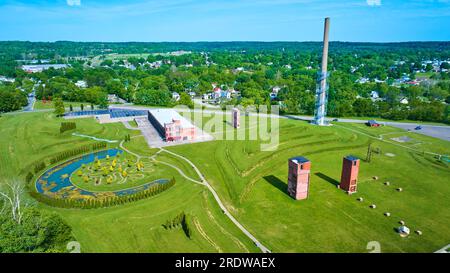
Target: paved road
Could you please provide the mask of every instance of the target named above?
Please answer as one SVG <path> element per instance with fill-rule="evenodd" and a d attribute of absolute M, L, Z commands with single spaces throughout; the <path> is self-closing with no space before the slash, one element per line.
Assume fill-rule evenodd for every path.
<path fill-rule="evenodd" d="M 379 122 L 382 124 L 416 132 L 417 133 L 437 138 L 448 141 L 450 141 L 450 126 L 442 125 L 432 125 L 426 124 L 419 122 L 413 122 L 409 123 L 405 122 L 400 122 L 388 121 L 386 122 Z M 277 115 L 257 113 L 248 113 L 249 116 L 253 116 L 258 115 L 262 117 L 274 117 L 310 121 L 314 118 L 310 116 L 294 115 Z M 181 110 L 177 109 L 177 111 L 192 111 L 197 113 L 201 112 L 205 114 L 213 114 L 217 113 L 227 115 L 231 115 L 231 112 L 211 109 L 207 109 L 201 110 L 197 109 L 189 110 Z M 337 121 L 345 123 L 365 123 L 368 121 L 366 120 L 350 119 L 340 118 Z M 120 106 L 120 108 L 139 109 L 152 109 L 144 106 L 138 106 L 128 105 L 126 106 Z M 415 126 L 416 127 L 420 125 L 422 128 L 422 130 L 414 130 Z M 326 121 L 332 121 L 332 118 L 327 118 Z"/>
<path fill-rule="evenodd" d="M 27 97 L 28 101 L 28 105 L 23 108 L 23 111 L 28 112 L 29 112 L 34 110 L 34 104 L 36 100 L 35 95 L 35 91 L 34 91 Z"/>
<path fill-rule="evenodd" d="M 442 125 L 436 125 L 424 124 L 420 122 L 403 122 L 385 121 L 381 121 L 378 123 L 385 125 L 394 127 L 406 130 L 410 130 L 417 133 L 437 138 L 448 141 L 450 141 L 450 126 Z M 367 120 L 350 119 L 340 118 L 337 121 L 345 123 L 367 123 Z M 307 116 L 300 116 L 295 115 L 291 116 L 285 116 L 291 118 L 309 121 L 313 120 L 313 117 Z M 420 130 L 415 130 L 416 126 L 420 126 L 423 128 Z M 332 118 L 327 118 L 326 121 L 332 121 Z"/>

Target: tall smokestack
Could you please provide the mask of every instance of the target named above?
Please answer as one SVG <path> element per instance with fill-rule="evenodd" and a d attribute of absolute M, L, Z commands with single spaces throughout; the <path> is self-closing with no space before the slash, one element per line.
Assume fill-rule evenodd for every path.
<path fill-rule="evenodd" d="M 318 87 L 316 93 L 316 104 L 315 115 L 313 123 L 321 126 L 326 125 L 325 118 L 326 114 L 327 94 L 328 84 L 327 86 L 328 70 L 327 72 L 328 56 L 329 35 L 330 17 L 325 18 L 324 31 L 323 45 L 322 64 L 321 71 L 319 74 L 317 82 L 318 82 Z"/>
<path fill-rule="evenodd" d="M 322 73 L 327 73 L 328 56 L 329 38 L 329 34 L 330 18 L 328 17 L 326 18 L 325 19 L 324 29 L 323 46 L 322 65 Z"/>

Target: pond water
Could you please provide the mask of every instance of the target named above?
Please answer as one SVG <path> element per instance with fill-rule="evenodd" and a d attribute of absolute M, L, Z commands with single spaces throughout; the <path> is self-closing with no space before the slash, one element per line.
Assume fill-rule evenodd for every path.
<path fill-rule="evenodd" d="M 116 191 L 104 192 L 97 192 L 87 191 L 79 188 L 70 181 L 70 176 L 84 164 L 86 165 L 93 162 L 98 159 L 104 159 L 108 156 L 113 158 L 119 154 L 123 154 L 123 151 L 119 149 L 111 149 L 97 152 L 67 161 L 46 171 L 44 174 L 42 174 L 36 182 L 36 188 L 38 192 L 47 195 L 51 197 L 85 199 L 96 198 L 108 196 L 122 196 L 136 193 L 144 190 L 156 184 L 163 184 L 168 182 L 168 179 L 160 179 L 135 187 Z"/>

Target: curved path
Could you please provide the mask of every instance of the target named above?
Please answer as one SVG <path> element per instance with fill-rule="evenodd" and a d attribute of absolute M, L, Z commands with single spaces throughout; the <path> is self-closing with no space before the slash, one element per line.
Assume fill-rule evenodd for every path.
<path fill-rule="evenodd" d="M 162 148 L 154 155 L 146 158 L 154 159 L 157 162 L 164 164 L 173 168 L 179 172 L 182 176 L 192 182 L 206 186 L 213 195 L 215 199 L 219 206 L 227 217 L 249 238 L 253 241 L 256 246 L 264 253 L 270 253 L 271 251 L 260 242 L 244 227 L 237 220 L 227 209 L 220 199 L 218 195 L 214 189 L 207 181 L 203 175 L 200 171 L 190 160 L 185 157 L 175 153 Z M 181 159 L 187 162 L 194 169 L 201 180 L 201 182 L 191 178 L 186 175 L 181 169 L 174 165 L 166 162 L 156 160 L 155 157 L 161 152 L 165 152 Z M 123 145 L 124 141 L 121 141 L 120 148 L 133 155 L 140 159 L 142 156 L 135 153 L 127 149 Z"/>
<path fill-rule="evenodd" d="M 218 195 L 214 189 L 207 181 L 203 175 L 199 170 L 190 160 L 183 156 L 167 150 L 162 148 L 161 149 L 161 150 L 179 158 L 184 160 L 191 165 L 201 179 L 202 180 L 202 184 L 206 186 L 213 195 L 216 201 L 217 202 L 224 213 L 242 232 L 249 238 L 253 241 L 256 246 L 264 253 L 270 253 L 271 251 L 255 238 L 246 228 L 242 226 L 227 209 L 220 199 Z"/>

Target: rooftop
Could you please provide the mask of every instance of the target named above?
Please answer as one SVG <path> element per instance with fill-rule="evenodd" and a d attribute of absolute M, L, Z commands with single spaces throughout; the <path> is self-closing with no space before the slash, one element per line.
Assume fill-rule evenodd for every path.
<path fill-rule="evenodd" d="M 183 117 L 177 112 L 171 109 L 154 109 L 156 110 L 151 110 L 149 111 L 161 125 L 163 125 L 169 123 L 173 123 L 173 120 L 179 120 L 182 128 L 190 128 L 194 127 L 190 121 Z"/>
<path fill-rule="evenodd" d="M 360 159 L 358 158 L 357 157 L 352 155 L 351 155 L 349 155 L 345 157 L 347 159 L 351 161 L 355 161 Z"/>

